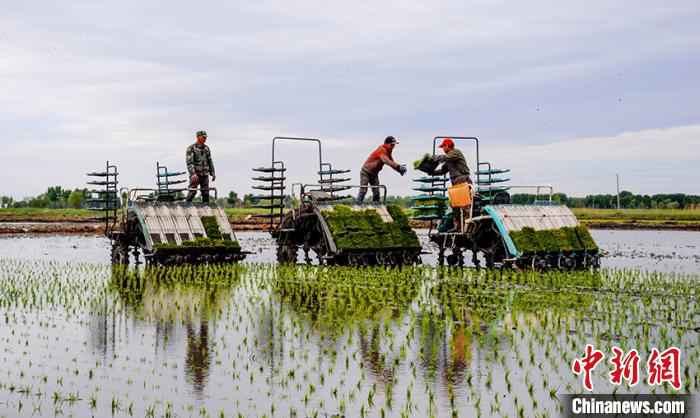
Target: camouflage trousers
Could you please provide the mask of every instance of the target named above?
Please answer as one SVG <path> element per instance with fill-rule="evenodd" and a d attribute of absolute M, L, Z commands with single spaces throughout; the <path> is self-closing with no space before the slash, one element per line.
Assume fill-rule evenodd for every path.
<path fill-rule="evenodd" d="M 188 187 L 193 190 L 190 190 L 187 196 L 186 201 L 191 202 L 194 198 L 196 194 L 196 190 L 197 186 L 199 186 L 203 203 L 209 203 L 209 174 L 198 174 L 198 182 L 192 182 L 192 179 L 191 179 Z"/>

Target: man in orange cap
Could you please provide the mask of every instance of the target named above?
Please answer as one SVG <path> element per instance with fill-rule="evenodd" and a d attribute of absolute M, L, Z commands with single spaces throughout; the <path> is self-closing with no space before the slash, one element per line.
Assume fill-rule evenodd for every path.
<path fill-rule="evenodd" d="M 395 162 L 392 156 L 393 149 L 400 142 L 392 136 L 387 136 L 384 141 L 384 144 L 381 145 L 371 153 L 361 168 L 360 177 L 360 189 L 357 200 L 360 205 L 363 201 L 367 192 L 368 184 L 372 186 L 373 202 L 377 203 L 380 202 L 381 193 L 378 186 L 380 185 L 378 175 L 385 164 L 391 167 L 403 176 L 406 172 L 406 167 Z"/>
<path fill-rule="evenodd" d="M 439 146 L 443 151 L 444 155 L 437 155 L 433 157 L 433 160 L 441 164 L 433 173 L 435 175 L 441 175 L 449 173 L 450 180 L 453 186 L 454 185 L 465 183 L 473 184 L 470 178 L 470 171 L 463 153 L 455 147 L 454 141 L 450 138 L 444 138 Z"/>
<path fill-rule="evenodd" d="M 472 184 L 470 177 L 470 171 L 463 153 L 455 147 L 454 141 L 450 138 L 444 138 L 439 146 L 445 154 L 433 156 L 433 160 L 441 165 L 433 171 L 433 175 L 441 175 L 449 173 L 450 180 L 453 186 L 464 183 Z M 452 211 L 453 219 L 453 228 L 447 232 L 452 232 L 460 230 L 460 224 L 464 215 L 467 211 L 467 208 L 457 208 Z"/>

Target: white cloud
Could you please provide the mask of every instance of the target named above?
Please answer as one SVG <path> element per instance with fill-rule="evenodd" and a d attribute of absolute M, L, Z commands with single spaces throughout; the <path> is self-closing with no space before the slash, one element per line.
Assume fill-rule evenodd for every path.
<path fill-rule="evenodd" d="M 674 192 L 699 193 L 700 172 L 697 168 L 700 164 L 700 124 L 662 129 L 652 129 L 634 132 L 626 132 L 613 136 L 571 139 L 540 145 L 498 144 L 484 147 L 485 159 L 492 159 L 499 164 L 512 169 L 515 184 L 553 184 L 557 190 L 578 195 L 589 193 L 611 192 L 614 186 L 615 174 L 622 174 L 624 188 L 640 193 L 667 193 Z"/>
<path fill-rule="evenodd" d="M 242 190 L 249 188 L 250 168 L 267 160 L 272 135 L 320 136 L 326 139 L 327 153 L 339 165 L 357 170 L 368 153 L 388 133 L 403 138 L 396 157 L 407 163 L 426 150 L 434 132 L 460 132 L 484 137 L 484 149 L 515 169 L 513 174 L 529 182 L 554 178 L 564 190 L 582 193 L 596 190 L 595 183 L 569 179 L 608 178 L 610 166 L 631 170 L 640 163 L 665 170 L 646 173 L 635 187 L 692 191 L 691 173 L 669 171 L 668 161 L 696 161 L 693 151 L 677 154 L 694 140 L 700 101 L 698 21 L 700 8 L 696 0 L 671 3 L 590 1 L 583 3 L 476 1 L 331 3 L 315 0 L 288 2 L 169 2 L 168 7 L 127 0 L 115 4 L 74 0 L 53 4 L 12 3 L 4 5 L 0 23 L 0 119 L 8 145 L 0 158 L 0 192 L 18 196 L 40 193 L 50 183 L 80 186 L 82 174 L 108 158 L 120 162 L 125 186 L 152 183 L 155 160 L 182 167 L 182 155 L 195 130 L 208 129 L 219 168 L 220 188 Z M 387 172 L 383 177 L 396 193 L 409 193 L 409 180 Z M 305 147 L 287 151 L 301 166 L 309 160 Z M 678 145 L 653 150 L 659 136 Z M 32 177 L 16 176 L 31 169 Z"/>

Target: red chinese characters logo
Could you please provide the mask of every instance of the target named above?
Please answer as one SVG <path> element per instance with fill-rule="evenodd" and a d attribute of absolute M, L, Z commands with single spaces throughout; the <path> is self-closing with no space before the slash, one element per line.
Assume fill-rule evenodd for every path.
<path fill-rule="evenodd" d="M 609 374 L 611 384 L 616 385 L 620 385 L 623 379 L 627 381 L 630 386 L 635 386 L 639 381 L 639 356 L 637 350 L 633 349 L 627 355 L 618 347 L 613 347 L 612 349 L 614 356 L 609 362 L 613 364 L 614 368 Z"/>
<path fill-rule="evenodd" d="M 668 383 L 676 390 L 681 390 L 680 365 L 681 350 L 676 347 L 671 347 L 660 353 L 656 347 L 651 350 L 647 364 L 648 384 L 653 386 Z M 608 375 L 611 385 L 619 385 L 626 381 L 629 386 L 635 386 L 640 380 L 639 369 L 640 357 L 638 351 L 633 349 L 626 353 L 615 345 L 612 349 L 613 355 L 610 360 L 613 367 Z M 572 371 L 576 376 L 583 375 L 583 385 L 586 390 L 593 391 L 592 372 L 595 368 L 605 357 L 604 353 L 587 344 L 583 358 L 575 358 L 572 364 Z"/>
<path fill-rule="evenodd" d="M 680 390 L 681 386 L 680 371 L 680 359 L 681 353 L 679 348 L 675 347 L 671 347 L 660 353 L 656 348 L 652 349 L 647 365 L 648 377 L 648 385 L 660 385 L 666 382 L 670 383 L 675 390 Z"/>
<path fill-rule="evenodd" d="M 597 366 L 599 362 L 603 360 L 604 356 L 603 352 L 594 349 L 592 345 L 588 344 L 587 343 L 584 357 L 580 359 L 575 359 L 572 365 L 572 370 L 574 374 L 579 375 L 584 374 L 583 382 L 585 390 L 592 391 L 593 387 L 591 379 L 591 371 Z"/>

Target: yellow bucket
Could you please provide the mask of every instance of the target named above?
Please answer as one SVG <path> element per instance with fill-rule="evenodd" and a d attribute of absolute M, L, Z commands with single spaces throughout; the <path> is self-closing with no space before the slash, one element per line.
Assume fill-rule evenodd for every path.
<path fill-rule="evenodd" d="M 462 184 L 455 185 L 448 188 L 448 193 L 450 204 L 452 208 L 465 208 L 471 206 L 472 200 L 471 189 L 471 185 L 468 183 L 460 183 Z"/>

